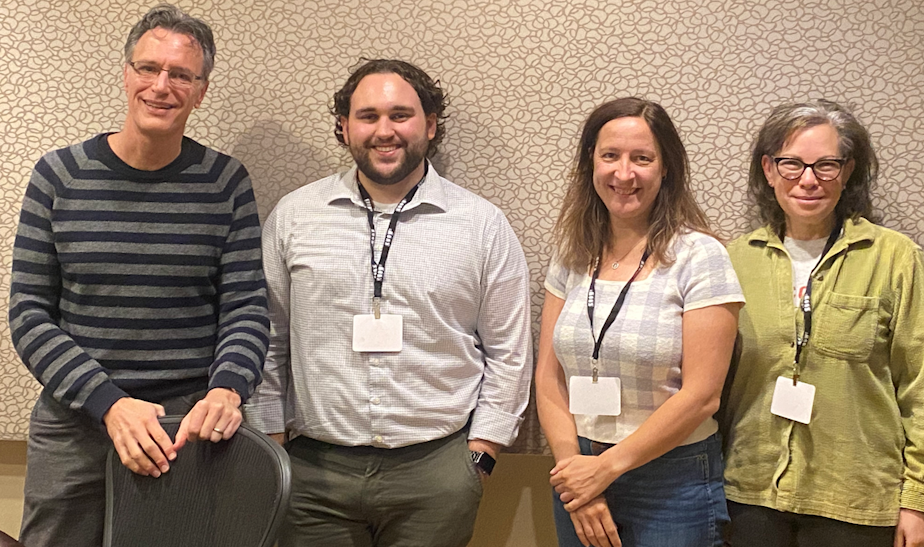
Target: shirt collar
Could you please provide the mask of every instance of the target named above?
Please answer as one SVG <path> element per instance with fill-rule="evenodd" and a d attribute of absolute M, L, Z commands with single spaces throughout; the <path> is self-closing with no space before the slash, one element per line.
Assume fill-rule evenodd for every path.
<path fill-rule="evenodd" d="M 876 233 L 875 225 L 864 218 L 855 220 L 849 219 L 845 222 L 842 236 L 835 244 L 832 248 L 832 252 L 838 252 L 858 242 L 865 241 L 874 241 Z M 783 249 L 783 243 L 775 232 L 768 226 L 763 226 L 750 234 L 747 240 L 749 244 L 762 244 L 772 248 Z"/>
<path fill-rule="evenodd" d="M 445 212 L 448 204 L 445 189 L 445 182 L 436 171 L 432 164 L 428 160 L 428 166 L 424 179 L 415 195 L 405 208 L 405 212 L 423 204 L 431 205 Z M 340 174 L 334 191 L 327 201 L 329 205 L 339 201 L 349 201 L 359 207 L 366 208 L 359 193 L 357 174 L 358 169 L 355 163 L 351 169 Z"/>

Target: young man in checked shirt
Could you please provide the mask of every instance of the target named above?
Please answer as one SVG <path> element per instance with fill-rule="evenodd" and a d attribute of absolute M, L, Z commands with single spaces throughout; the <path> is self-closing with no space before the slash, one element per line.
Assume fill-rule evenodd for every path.
<path fill-rule="evenodd" d="M 356 165 L 350 170 L 309 184 L 283 198 L 265 223 L 263 247 L 273 329 L 264 382 L 244 411 L 249 421 L 286 444 L 293 463 L 293 500 L 279 545 L 428 546 L 465 546 L 471 537 L 484 479 L 501 447 L 513 443 L 528 399 L 531 365 L 529 275 L 523 252 L 503 213 L 488 202 L 439 176 L 426 158 L 432 157 L 443 134 L 444 93 L 422 70 L 399 60 L 371 60 L 357 69 L 335 96 L 336 138 L 350 150 Z"/>

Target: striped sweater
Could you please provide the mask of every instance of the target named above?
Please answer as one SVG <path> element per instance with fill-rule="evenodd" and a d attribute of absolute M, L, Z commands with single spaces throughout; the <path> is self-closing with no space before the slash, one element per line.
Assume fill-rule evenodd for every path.
<path fill-rule="evenodd" d="M 163 170 L 141 171 L 128 166 L 111 151 L 104 133 L 88 141 L 46 154 L 35 167 L 26 192 L 14 246 L 9 321 L 14 344 L 24 363 L 55 399 L 73 409 L 81 409 L 98 421 L 118 399 L 128 396 L 154 402 L 214 387 L 233 388 L 246 400 L 260 381 L 268 340 L 265 282 L 262 270 L 259 221 L 249 175 L 238 161 L 184 137 L 181 155 Z"/>

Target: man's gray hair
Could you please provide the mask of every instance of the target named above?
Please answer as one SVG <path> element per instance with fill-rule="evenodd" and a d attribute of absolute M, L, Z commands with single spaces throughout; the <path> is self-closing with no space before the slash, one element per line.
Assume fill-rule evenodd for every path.
<path fill-rule="evenodd" d="M 134 49 L 140 39 L 147 31 L 159 28 L 188 36 L 197 42 L 203 53 L 203 66 L 201 75 L 206 81 L 213 68 L 216 50 L 212 30 L 204 21 L 190 16 L 174 5 L 163 3 L 152 8 L 132 29 L 129 34 L 124 48 L 125 62 L 131 62 Z"/>

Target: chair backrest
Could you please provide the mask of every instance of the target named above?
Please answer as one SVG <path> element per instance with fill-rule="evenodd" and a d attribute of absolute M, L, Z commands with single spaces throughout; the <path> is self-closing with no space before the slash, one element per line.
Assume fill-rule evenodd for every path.
<path fill-rule="evenodd" d="M 288 455 L 275 441 L 243 423 L 232 439 L 216 443 L 201 441 L 187 444 L 178 454 L 169 471 L 158 478 L 137 475 L 123 465 L 114 450 L 110 451 L 106 473 L 106 514 L 103 547 L 271 547 L 288 506 L 291 482 L 291 471 Z M 161 419 L 162 425 L 171 438 L 175 438 L 182 416 L 170 416 Z"/>

